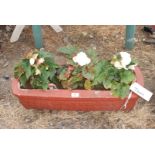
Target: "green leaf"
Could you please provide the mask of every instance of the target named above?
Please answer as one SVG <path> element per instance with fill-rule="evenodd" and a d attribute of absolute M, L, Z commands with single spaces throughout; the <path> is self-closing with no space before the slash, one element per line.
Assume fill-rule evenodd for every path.
<path fill-rule="evenodd" d="M 125 84 L 118 84 L 116 89 L 112 89 L 112 94 L 115 96 L 119 97 L 123 99 L 126 97 L 127 97 L 127 96 L 129 93 L 129 85 Z"/>
<path fill-rule="evenodd" d="M 98 74 L 99 74 L 106 71 L 108 67 L 110 64 L 108 61 L 104 60 L 101 61 L 94 66 L 95 71 L 95 75 L 98 76 Z"/>
<path fill-rule="evenodd" d="M 78 88 L 78 87 L 82 81 L 82 77 L 76 76 L 72 76 L 67 82 L 69 83 L 67 83 L 69 88 L 75 89 Z"/>
<path fill-rule="evenodd" d="M 50 58 L 45 58 L 45 62 L 44 62 L 47 66 L 48 64 L 49 69 L 58 68 L 58 65 L 54 63 L 54 61 Z"/>
<path fill-rule="evenodd" d="M 93 84 L 94 86 L 100 84 L 102 84 L 104 79 L 104 72 L 100 73 L 97 77 L 96 75 L 93 81 Z"/>
<path fill-rule="evenodd" d="M 105 89 L 110 89 L 112 86 L 112 81 L 108 80 L 103 80 L 103 85 Z"/>
<path fill-rule="evenodd" d="M 89 80 L 93 80 L 94 78 L 94 73 L 92 73 L 93 69 L 92 71 L 91 69 L 91 73 L 88 69 L 87 71 L 85 67 L 82 68 L 82 73 L 83 77 Z"/>
<path fill-rule="evenodd" d="M 50 75 L 50 72 L 44 72 L 40 75 L 39 75 L 42 81 L 42 82 L 47 81 Z"/>
<path fill-rule="evenodd" d="M 24 72 L 23 67 L 22 69 L 20 62 L 19 64 L 15 66 L 14 71 L 14 77 L 18 79 L 19 78 L 20 78 L 23 73 L 24 75 Z"/>
<path fill-rule="evenodd" d="M 80 73 L 81 73 L 82 70 L 81 67 L 77 67 L 73 70 L 72 75 L 76 75 Z"/>
<path fill-rule="evenodd" d="M 42 88 L 43 90 L 47 90 L 48 88 L 48 83 L 46 82 L 47 83 L 43 83 Z"/>
<path fill-rule="evenodd" d="M 29 61 L 30 60 L 26 59 L 24 60 L 23 60 L 21 64 L 25 72 L 27 80 L 28 80 L 31 75 L 31 67 L 29 63 Z"/>
<path fill-rule="evenodd" d="M 69 46 L 65 47 L 59 48 L 59 51 L 64 54 L 69 55 L 70 55 L 74 54 L 77 50 L 77 48 L 73 46 Z"/>
<path fill-rule="evenodd" d="M 53 58 L 52 53 L 44 51 L 45 50 L 40 50 L 42 51 L 38 51 L 39 57 L 42 58 L 49 58 L 53 60 Z"/>
<path fill-rule="evenodd" d="M 50 73 L 49 77 L 50 81 L 52 81 L 56 73 L 56 70 L 54 70 Z"/>
<path fill-rule="evenodd" d="M 89 58 L 91 59 L 93 63 L 97 63 L 98 61 L 98 56 L 96 51 L 92 49 L 88 49 L 90 50 L 86 50 L 88 51 L 86 52 Z"/>
<path fill-rule="evenodd" d="M 26 86 L 27 79 L 24 73 L 20 78 L 20 80 L 19 78 L 21 86 L 25 88 Z"/>
<path fill-rule="evenodd" d="M 67 68 L 62 68 L 59 74 L 58 79 L 61 80 L 67 80 L 69 78 L 67 77 L 66 76 Z"/>
<path fill-rule="evenodd" d="M 121 82 L 123 83 L 130 84 L 135 78 L 135 76 L 133 72 L 129 70 L 122 70 L 124 71 L 120 72 Z"/>
<path fill-rule="evenodd" d="M 112 84 L 111 89 L 114 90 L 118 88 L 119 82 L 113 81 L 112 80 Z"/>
<path fill-rule="evenodd" d="M 82 78 L 77 76 L 73 76 L 68 80 L 71 85 L 82 80 Z"/>
<path fill-rule="evenodd" d="M 79 84 L 77 83 L 72 84 L 74 85 L 69 86 L 69 88 L 73 89 L 77 89 L 79 86 Z"/>
<path fill-rule="evenodd" d="M 27 67 L 26 72 L 26 77 L 28 80 L 31 75 L 31 67 Z"/>
<path fill-rule="evenodd" d="M 36 76 L 35 78 L 33 77 L 30 82 L 32 87 L 32 88 L 37 89 L 44 89 L 44 90 L 48 89 L 48 83 L 49 83 L 48 79 L 44 80 L 46 79 L 43 80 L 41 76 Z"/>

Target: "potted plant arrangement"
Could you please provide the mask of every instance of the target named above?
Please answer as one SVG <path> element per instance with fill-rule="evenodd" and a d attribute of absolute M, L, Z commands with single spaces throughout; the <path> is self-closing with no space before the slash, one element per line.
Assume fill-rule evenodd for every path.
<path fill-rule="evenodd" d="M 138 96 L 130 91 L 130 85 L 135 81 L 143 86 L 143 77 L 140 70 L 136 65 L 138 65 L 132 59 L 130 54 L 126 52 L 120 52 L 113 56 L 111 60 L 99 59 L 97 52 L 91 49 L 84 51 L 72 46 L 68 46 L 59 49 L 60 52 L 63 53 L 66 59 L 66 64 L 62 65 L 55 63 L 51 53 L 43 50 L 35 50 L 30 52 L 15 66 L 14 71 L 14 79 L 12 79 L 12 86 L 13 94 L 18 97 L 19 101 L 22 103 L 25 108 L 47 109 L 68 110 L 80 110 L 84 111 L 99 110 L 106 110 L 106 111 L 123 109 L 124 110 L 131 110 L 134 106 L 138 100 Z"/>

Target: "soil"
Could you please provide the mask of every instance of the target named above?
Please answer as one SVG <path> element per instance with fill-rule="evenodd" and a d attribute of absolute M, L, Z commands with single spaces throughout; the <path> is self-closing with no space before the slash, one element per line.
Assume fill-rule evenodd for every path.
<path fill-rule="evenodd" d="M 111 112 L 97 111 L 93 112 L 71 111 L 42 110 L 28 110 L 23 107 L 19 102 L 16 97 L 12 96 L 11 85 L 11 77 L 13 77 L 13 68 L 16 63 L 22 58 L 25 53 L 31 49 L 34 49 L 34 42 L 30 25 L 28 28 L 25 28 L 18 41 L 14 43 L 10 43 L 9 40 L 14 26 L 1 26 L 0 29 L 0 128 L 54 128 L 58 129 L 67 128 L 86 128 L 84 129 L 93 128 L 91 129 L 98 128 L 155 128 L 155 97 L 153 96 L 149 103 L 142 99 L 139 99 L 138 103 L 132 111 L 126 113 L 121 111 L 115 112 Z M 71 26 L 62 26 L 64 32 L 57 33 L 49 26 L 42 26 L 44 46 L 45 48 L 53 53 L 57 62 L 64 63 L 63 57 L 59 54 L 57 49 L 60 47 L 68 45 L 68 44 L 77 45 L 82 49 L 86 49 L 90 47 L 95 49 L 100 53 L 101 58 L 109 58 L 115 53 L 121 51 L 125 51 L 124 46 L 125 26 Z M 145 82 L 145 87 L 154 93 L 155 93 L 155 45 L 151 44 L 149 45 L 144 43 L 143 39 L 149 37 L 141 30 L 143 26 L 137 26 L 136 37 L 136 43 L 134 48 L 131 53 L 138 61 L 141 69 L 144 76 Z"/>

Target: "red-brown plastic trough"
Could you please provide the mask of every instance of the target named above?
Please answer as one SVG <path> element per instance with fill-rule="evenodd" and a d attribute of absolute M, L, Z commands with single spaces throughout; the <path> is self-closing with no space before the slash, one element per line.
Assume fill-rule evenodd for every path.
<path fill-rule="evenodd" d="M 116 111 L 121 109 L 121 108 L 124 104 L 126 100 L 127 99 L 122 99 L 112 96 L 110 91 L 94 90 L 67 90 L 61 89 L 49 90 L 29 89 L 21 89 L 18 80 L 14 79 L 12 79 L 12 86 L 13 94 L 18 97 L 18 98 L 20 102 L 25 108 L 29 109 L 33 108 L 34 109 L 41 109 L 62 110 L 71 110 L 92 111 L 96 111 L 94 110 L 103 111 Z M 134 107 L 139 97 L 136 94 L 132 93 L 132 95 L 129 101 L 125 110 L 129 111 L 130 110 Z M 142 73 L 138 67 L 136 67 L 135 72 L 136 78 L 136 82 L 142 85 L 143 86 L 144 85 Z"/>

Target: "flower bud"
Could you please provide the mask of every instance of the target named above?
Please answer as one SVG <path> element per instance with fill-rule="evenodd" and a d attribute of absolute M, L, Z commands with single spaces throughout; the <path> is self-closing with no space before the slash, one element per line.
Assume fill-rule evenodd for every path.
<path fill-rule="evenodd" d="M 31 66 L 34 65 L 35 61 L 35 59 L 34 58 L 30 58 L 29 61 L 29 62 Z"/>

